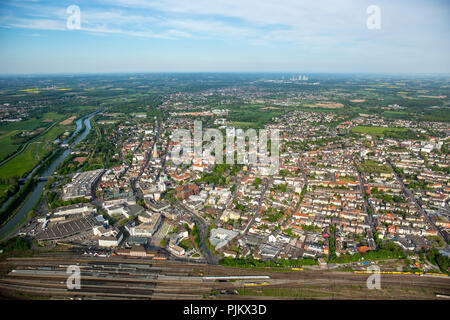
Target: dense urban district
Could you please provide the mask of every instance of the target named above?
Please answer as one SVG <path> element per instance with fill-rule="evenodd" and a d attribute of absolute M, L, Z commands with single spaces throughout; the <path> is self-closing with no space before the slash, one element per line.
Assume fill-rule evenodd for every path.
<path fill-rule="evenodd" d="M 44 297 L 231 298 L 255 296 L 267 298 L 433 298 L 450 295 L 449 269 L 450 191 L 450 77 L 343 74 L 200 74 L 142 74 L 6 77 L 0 78 L 0 153 L 1 291 L 3 296 L 29 298 Z M 188 152 L 189 163 L 177 164 L 173 150 L 180 147 L 173 135 L 177 128 L 194 131 L 194 121 L 202 121 L 202 128 L 218 128 L 226 137 L 237 130 L 279 129 L 279 170 L 274 173 L 263 163 L 217 163 L 214 156 L 197 158 Z M 59 278 L 67 277 L 64 267 L 72 260 L 86 269 L 86 285 L 79 290 L 68 290 Z M 371 291 L 364 286 L 369 267 L 379 267 L 383 289 Z M 132 290 L 123 284 L 132 278 L 147 283 Z M 157 281 L 167 284 L 172 282 L 172 292 Z"/>

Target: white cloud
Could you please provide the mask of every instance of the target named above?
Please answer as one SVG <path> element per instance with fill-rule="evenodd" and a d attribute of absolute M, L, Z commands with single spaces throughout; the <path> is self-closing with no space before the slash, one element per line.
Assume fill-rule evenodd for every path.
<path fill-rule="evenodd" d="M 449 31 L 448 16 L 448 5 L 412 0 L 405 1 L 376 0 L 282 0 L 100 0 L 94 1 L 78 0 L 81 11 L 81 32 L 99 35 L 118 35 L 130 37 L 171 39 L 191 39 L 202 40 L 213 48 L 217 39 L 232 44 L 247 44 L 267 49 L 286 48 L 291 52 L 300 51 L 303 56 L 319 55 L 331 61 L 336 57 L 353 56 L 349 61 L 371 61 L 382 57 L 386 60 L 399 61 L 443 60 L 450 48 L 446 35 Z M 0 25 L 4 27 L 43 30 L 66 30 L 67 9 L 56 2 L 50 3 L 15 1 L 7 2 L 11 5 L 0 13 Z M 382 29 L 378 31 L 371 31 L 366 28 L 366 7 L 371 4 L 377 4 L 381 7 Z M 442 61 L 447 67 L 449 62 Z"/>
<path fill-rule="evenodd" d="M 59 21 L 47 19 L 33 19 L 20 18 L 12 20 L 8 24 L 8 26 L 18 28 L 32 29 L 43 30 L 67 30 L 66 26 L 65 21 Z"/>

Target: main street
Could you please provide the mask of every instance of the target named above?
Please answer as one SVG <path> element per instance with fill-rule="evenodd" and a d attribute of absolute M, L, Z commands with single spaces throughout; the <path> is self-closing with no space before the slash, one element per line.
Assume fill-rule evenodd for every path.
<path fill-rule="evenodd" d="M 208 234 L 208 227 L 205 221 L 201 217 L 191 210 L 182 205 L 176 200 L 174 203 L 175 207 L 182 211 L 191 216 L 199 230 L 199 245 L 203 255 L 209 264 L 218 264 L 218 258 L 210 250 L 206 243 Z"/>
<path fill-rule="evenodd" d="M 387 163 L 391 166 L 393 170 L 397 180 L 401 186 L 402 190 L 404 194 L 410 201 L 415 203 L 419 211 L 425 218 L 428 223 L 432 229 L 433 230 L 437 231 L 441 238 L 445 241 L 447 250 L 449 249 L 447 236 L 443 233 L 441 231 L 434 223 L 428 215 L 424 210 L 419 202 L 413 194 L 405 185 L 401 176 L 396 172 L 395 167 L 388 159 Z"/>
<path fill-rule="evenodd" d="M 138 176 L 130 181 L 133 192 L 137 199 L 142 199 L 143 197 L 142 193 L 136 188 L 136 183 L 140 178 L 144 172 L 144 171 L 148 166 L 150 160 L 151 160 L 153 148 L 154 148 L 158 141 L 160 136 L 161 122 L 162 121 L 158 121 L 157 130 L 153 141 L 153 145 L 151 149 L 147 151 L 146 155 L 145 156 L 145 162 L 140 171 L 139 172 Z"/>
<path fill-rule="evenodd" d="M 370 226 L 371 226 L 372 234 L 376 231 L 376 227 L 375 222 L 373 216 L 373 212 L 375 212 L 374 208 L 372 206 L 368 201 L 366 195 L 364 186 L 366 182 L 359 169 L 355 159 L 353 159 L 353 162 L 357 172 L 358 172 L 358 176 L 360 184 L 360 189 L 362 196 L 364 200 L 364 208 L 367 213 Z M 371 246 L 372 247 L 379 248 L 378 244 L 374 241 L 373 242 Z"/>
<path fill-rule="evenodd" d="M 169 141 L 167 141 L 166 145 L 163 152 L 162 159 L 162 164 L 161 168 L 158 172 L 158 173 L 155 178 L 154 182 L 158 182 L 159 179 L 162 172 L 165 173 L 166 173 L 166 161 L 169 144 Z"/>
<path fill-rule="evenodd" d="M 257 207 L 251 220 L 247 225 L 243 232 L 242 233 L 242 234 L 246 234 L 253 224 L 257 216 L 259 216 L 259 212 L 261 208 L 264 197 L 267 190 L 269 186 L 273 181 L 273 176 L 272 174 L 269 178 L 265 178 L 266 182 L 264 186 L 264 188 L 259 199 Z"/>

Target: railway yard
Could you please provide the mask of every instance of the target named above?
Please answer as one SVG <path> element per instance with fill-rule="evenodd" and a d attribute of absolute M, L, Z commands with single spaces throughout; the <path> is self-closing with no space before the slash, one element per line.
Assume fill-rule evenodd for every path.
<path fill-rule="evenodd" d="M 247 269 L 195 263 L 183 263 L 175 261 L 161 261 L 142 258 L 108 257 L 89 257 L 73 254 L 43 254 L 25 258 L 10 258 L 0 261 L 0 295 L 2 299 L 147 299 L 155 300 L 164 299 L 184 299 L 188 300 L 203 299 L 343 299 L 447 299 L 450 294 L 450 281 L 447 277 L 430 274 L 381 274 L 381 289 L 367 290 L 366 281 L 370 275 L 362 272 L 340 272 L 309 270 L 298 268 L 279 270 L 259 268 L 255 269 Z M 68 266 L 78 266 L 80 271 L 80 289 L 68 289 L 67 282 L 70 275 L 67 271 Z"/>

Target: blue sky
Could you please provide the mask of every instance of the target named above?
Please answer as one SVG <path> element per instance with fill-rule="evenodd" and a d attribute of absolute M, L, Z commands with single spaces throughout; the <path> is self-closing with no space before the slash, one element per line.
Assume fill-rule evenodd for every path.
<path fill-rule="evenodd" d="M 52 1 L 24 0 L 2 0 L 0 4 L 0 73 L 146 72 L 194 72 L 198 71 L 257 72 L 387 72 L 450 73 L 450 30 L 450 6 L 448 1 L 396 0 L 232 0 L 58 0 Z M 377 5 L 381 11 L 381 30 L 369 30 L 365 24 L 369 14 L 365 11 L 369 5 Z M 66 23 L 69 14 L 65 10 L 71 5 L 78 5 L 81 11 L 81 30 L 69 30 Z"/>

